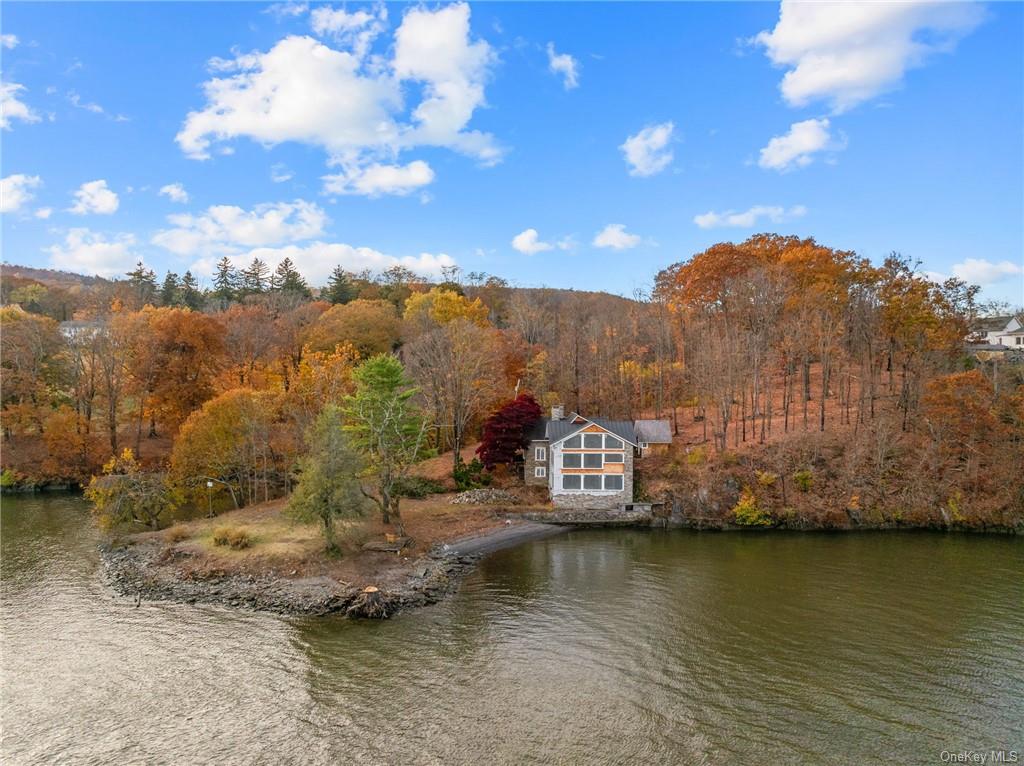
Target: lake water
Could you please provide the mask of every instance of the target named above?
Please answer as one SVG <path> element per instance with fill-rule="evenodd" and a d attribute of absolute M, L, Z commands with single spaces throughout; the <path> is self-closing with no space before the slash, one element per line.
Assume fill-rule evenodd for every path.
<path fill-rule="evenodd" d="M 491 555 L 449 601 L 384 622 L 284 618 L 217 607 L 142 603 L 115 597 L 100 584 L 96 539 L 84 501 L 70 495 L 2 499 L 2 759 L 5 764 L 293 764 L 348 763 L 389 764 L 796 764 L 939 763 L 942 751 L 1024 749 L 1024 539 L 904 533 L 815 535 L 613 531 L 578 531 Z"/>

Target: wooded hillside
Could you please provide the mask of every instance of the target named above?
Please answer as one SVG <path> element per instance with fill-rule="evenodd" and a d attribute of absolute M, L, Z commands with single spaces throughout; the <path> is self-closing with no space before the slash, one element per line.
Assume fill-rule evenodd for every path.
<path fill-rule="evenodd" d="M 157 276 L 141 264 L 121 280 L 70 280 L 4 274 L 2 321 L 4 462 L 6 481 L 86 480 L 123 447 L 189 485 L 210 474 L 254 500 L 286 491 L 303 449 L 303 437 L 323 408 L 352 393 L 352 370 L 361 358 L 396 352 L 418 389 L 416 400 L 429 424 L 430 446 L 441 452 L 476 439 L 482 418 L 521 391 L 531 391 L 544 407 L 563 402 L 569 410 L 615 418 L 669 417 L 682 455 L 697 445 L 712 456 L 783 442 L 792 453 L 779 470 L 790 473 L 818 457 L 803 435 L 841 434 L 852 483 L 915 491 L 914 504 L 945 504 L 958 494 L 995 496 L 988 506 L 1019 507 L 1024 433 L 1024 379 L 1020 365 L 995 363 L 980 365 L 963 351 L 978 289 L 952 279 L 939 286 L 920 277 L 911 263 L 894 255 L 878 268 L 853 253 L 831 249 L 814 241 L 760 234 L 740 244 L 722 243 L 662 271 L 652 294 L 628 299 L 601 293 L 514 288 L 499 278 L 450 270 L 442 283 L 430 283 L 399 267 L 377 275 L 335 271 L 328 285 L 312 288 L 286 259 L 273 273 L 257 260 L 241 271 L 223 259 L 209 288 L 202 289 L 192 274 Z"/>

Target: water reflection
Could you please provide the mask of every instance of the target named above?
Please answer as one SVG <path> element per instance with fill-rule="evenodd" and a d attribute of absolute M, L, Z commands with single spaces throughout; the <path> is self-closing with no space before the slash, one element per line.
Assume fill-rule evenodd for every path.
<path fill-rule="evenodd" d="M 74 498 L 4 499 L 2 561 L 4 762 L 9 763 L 397 763 L 827 763 L 868 762 L 935 763 L 939 750 L 1024 745 L 1024 545 L 1015 539 L 927 535 L 730 535 L 631 531 L 575 532 L 495 554 L 483 562 L 452 600 L 383 623 L 281 618 L 211 607 L 133 603 L 112 597 L 96 580 L 95 539 L 81 501 Z"/>

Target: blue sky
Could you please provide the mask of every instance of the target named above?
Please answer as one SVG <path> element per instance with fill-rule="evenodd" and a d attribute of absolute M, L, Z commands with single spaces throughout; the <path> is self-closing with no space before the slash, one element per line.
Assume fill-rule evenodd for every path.
<path fill-rule="evenodd" d="M 112 275 L 141 259 L 158 271 L 205 273 L 225 253 L 241 264 L 258 255 L 273 264 L 288 254 L 316 284 L 338 263 L 353 270 L 403 264 L 427 274 L 449 264 L 503 276 L 516 284 L 601 289 L 624 294 L 649 287 L 658 270 L 714 244 L 767 230 L 810 237 L 879 260 L 894 249 L 921 261 L 923 271 L 983 283 L 985 296 L 1024 303 L 1024 80 L 1024 7 L 1018 3 L 963 5 L 918 3 L 820 6 L 765 3 L 374 5 L 268 5 L 252 3 L 4 3 L 3 7 L 2 251 L 7 262 Z"/>

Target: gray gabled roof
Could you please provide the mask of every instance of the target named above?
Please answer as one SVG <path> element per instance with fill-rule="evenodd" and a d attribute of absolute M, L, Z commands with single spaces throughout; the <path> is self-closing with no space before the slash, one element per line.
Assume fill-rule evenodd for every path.
<path fill-rule="evenodd" d="M 617 421 L 599 417 L 589 418 L 572 412 L 565 420 L 548 421 L 546 432 L 547 437 L 552 444 L 570 437 L 582 431 L 591 424 L 596 425 L 622 439 L 632 445 L 636 446 L 636 436 L 631 421 Z M 580 423 L 573 423 L 580 417 L 584 422 Z"/>
<path fill-rule="evenodd" d="M 636 435 L 637 441 L 651 444 L 671 444 L 672 440 L 671 428 L 669 420 L 639 420 L 635 421 L 634 428 Z"/>

